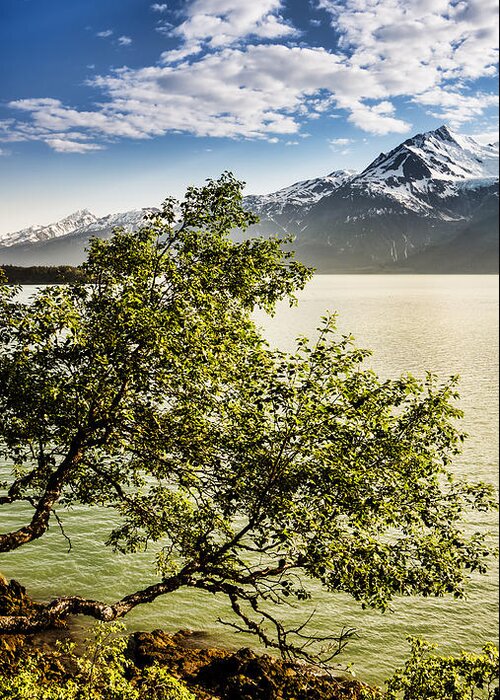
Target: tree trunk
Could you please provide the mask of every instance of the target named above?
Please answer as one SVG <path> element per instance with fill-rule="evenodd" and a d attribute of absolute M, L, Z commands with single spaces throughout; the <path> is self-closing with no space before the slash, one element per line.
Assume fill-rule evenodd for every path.
<path fill-rule="evenodd" d="M 126 596 L 115 603 L 110 604 L 77 596 L 59 597 L 46 604 L 35 602 L 28 597 L 24 588 L 17 582 L 13 580 L 5 585 L 0 582 L 0 634 L 32 633 L 58 626 L 65 623 L 70 616 L 80 614 L 89 616 L 101 621 L 109 622 L 121 618 L 138 605 L 153 602 L 157 597 L 174 591 L 184 585 L 193 585 L 187 566 L 183 571 L 160 583 L 155 584 Z"/>

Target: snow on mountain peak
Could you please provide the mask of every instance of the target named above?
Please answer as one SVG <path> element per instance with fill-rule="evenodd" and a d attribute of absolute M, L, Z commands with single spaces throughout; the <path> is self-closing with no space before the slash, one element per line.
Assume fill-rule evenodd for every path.
<path fill-rule="evenodd" d="M 142 208 L 144 209 L 132 210 L 111 214 L 99 218 L 95 218 L 89 225 L 85 227 L 85 233 L 90 236 L 97 235 L 103 231 L 112 231 L 115 227 L 122 228 L 129 231 L 137 229 L 141 225 L 146 214 L 153 211 L 157 211 L 156 208 Z"/>
<path fill-rule="evenodd" d="M 341 170 L 336 170 L 330 173 L 327 177 L 330 178 L 337 180 L 341 180 L 340 179 L 344 180 L 351 177 L 356 174 L 356 170 L 343 169 L 339 169 Z"/>
<path fill-rule="evenodd" d="M 408 139 L 388 153 L 382 153 L 358 176 L 352 180 L 354 186 L 371 196 L 386 196 L 415 211 L 432 211 L 434 205 L 429 197 L 434 196 L 445 198 L 451 196 L 462 188 L 474 188 L 480 182 L 482 186 L 489 183 L 493 184 L 498 177 L 498 149 L 493 145 L 482 145 L 470 136 L 456 133 L 444 125 L 435 130 L 418 134 Z"/>
<path fill-rule="evenodd" d="M 6 234 L 0 238 L 0 248 L 4 248 L 22 244 L 37 243 L 60 237 L 82 235 L 87 237 L 94 236 L 102 236 L 103 232 L 110 232 L 116 227 L 122 227 L 127 230 L 134 230 L 140 226 L 146 213 L 157 210 L 154 208 L 133 210 L 97 217 L 87 209 L 82 209 L 75 212 L 55 223 L 45 226 L 36 225 L 16 232 Z"/>
<path fill-rule="evenodd" d="M 87 209 L 80 209 L 58 221 L 48 225 L 36 225 L 14 232 L 5 234 L 0 237 L 0 247 L 9 247 L 17 244 L 34 243 L 68 235 L 77 229 L 91 224 L 97 221 L 97 217 Z"/>
<path fill-rule="evenodd" d="M 447 179 L 462 180 L 491 177 L 498 177 L 498 150 L 491 146 L 479 144 L 473 137 L 455 132 L 445 125 L 436 130 L 420 134 L 405 142 L 406 146 L 425 161 L 431 171 L 431 176 L 437 179 Z"/>
<path fill-rule="evenodd" d="M 445 125 L 436 130 L 419 134 L 405 141 L 387 154 L 383 153 L 364 170 L 359 179 L 385 180 L 392 175 L 402 177 L 410 181 L 416 181 L 424 179 L 451 180 L 461 180 L 492 177 L 498 177 L 498 150 L 492 145 L 483 146 L 471 137 L 453 132 Z"/>
<path fill-rule="evenodd" d="M 245 203 L 255 211 L 263 213 L 270 208 L 283 212 L 286 207 L 299 208 L 305 212 L 312 206 L 325 197 L 329 195 L 348 181 L 357 173 L 352 170 L 336 170 L 326 176 L 297 182 L 289 186 L 267 195 L 252 195 L 245 197 Z"/>

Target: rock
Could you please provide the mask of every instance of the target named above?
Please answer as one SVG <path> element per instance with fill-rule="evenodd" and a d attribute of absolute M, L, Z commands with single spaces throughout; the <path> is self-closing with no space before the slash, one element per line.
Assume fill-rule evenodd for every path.
<path fill-rule="evenodd" d="M 126 655 L 134 664 L 138 675 L 145 668 L 156 663 L 186 684 L 198 700 L 360 700 L 362 685 L 358 681 L 335 678 L 304 663 L 297 663 L 259 654 L 245 647 L 236 652 L 222 649 L 194 646 L 197 639 L 203 643 L 203 635 L 182 630 L 173 635 L 158 629 L 151 632 L 137 632 L 130 635 Z M 52 630 L 39 635 L 0 635 L 0 673 L 11 673 L 22 659 L 34 654 L 46 679 L 70 678 L 73 671 L 70 663 L 57 649 L 54 635 L 62 634 L 62 631 Z M 22 586 L 13 580 L 6 584 L 0 583 L 0 614 L 19 614 L 36 609 L 37 604 L 30 600 Z"/>
<path fill-rule="evenodd" d="M 168 668 L 172 674 L 180 678 L 195 674 L 199 668 L 209 663 L 216 657 L 227 655 L 227 651 L 218 649 L 194 647 L 186 643 L 186 636 L 184 632 L 179 632 L 175 635 L 171 635 L 161 630 L 155 630 L 149 633 L 137 632 L 130 636 L 127 653 L 137 667 L 143 668 L 156 662 Z"/>
<path fill-rule="evenodd" d="M 140 668 L 157 663 L 167 668 L 170 673 L 183 681 L 198 698 L 213 698 L 229 700 L 355 700 L 360 697 L 362 684 L 357 681 L 334 678 L 303 663 L 299 664 L 256 653 L 250 649 L 244 648 L 234 653 L 227 650 L 208 648 L 195 648 L 189 645 L 190 637 L 184 630 L 172 636 L 159 629 L 149 633 L 136 633 L 130 636 L 129 653 L 135 664 Z"/>
<path fill-rule="evenodd" d="M 15 580 L 8 582 L 2 577 L 0 580 L 0 615 L 20 615 L 31 614 L 37 610 L 40 606 L 27 596 L 25 588 Z"/>

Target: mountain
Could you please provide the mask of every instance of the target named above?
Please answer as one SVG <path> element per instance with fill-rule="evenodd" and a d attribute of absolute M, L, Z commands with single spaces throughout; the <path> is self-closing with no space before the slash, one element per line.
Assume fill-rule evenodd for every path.
<path fill-rule="evenodd" d="M 80 219 L 80 224 L 65 233 L 56 236 L 34 239 L 30 238 L 30 233 L 23 237 L 25 232 L 49 229 L 53 231 L 60 231 L 60 225 L 69 220 L 75 221 L 82 212 L 78 212 L 57 223 L 44 228 L 35 226 L 12 234 L 0 239 L 0 264 L 21 265 L 79 265 L 85 258 L 85 250 L 91 237 L 108 238 L 115 227 L 122 227 L 128 230 L 134 230 L 140 225 L 145 214 L 153 208 L 145 208 L 106 216 L 99 218 L 83 209 L 86 215 Z"/>
<path fill-rule="evenodd" d="M 393 264 L 392 271 L 434 274 L 443 273 L 465 274 L 469 273 L 498 274 L 499 268 L 498 202 L 498 194 L 493 191 L 483 202 L 474 213 L 466 227 L 456 236 L 450 240 L 440 244 L 430 245 L 420 252 L 401 262 L 399 267 Z"/>
<path fill-rule="evenodd" d="M 334 172 L 324 177 L 301 181 L 270 194 L 245 196 L 245 205 L 260 216 L 260 224 L 250 230 L 250 235 L 291 235 L 299 259 L 316 267 L 319 272 L 381 272 L 385 271 L 418 272 L 496 272 L 498 268 L 498 144 L 481 145 L 471 137 L 458 134 L 443 126 L 438 129 L 414 136 L 387 153 L 382 153 L 360 173 L 344 170 Z M 139 225 L 147 208 L 99 218 L 84 210 L 48 227 L 32 227 L 0 238 L 0 264 L 26 265 L 77 264 L 84 259 L 84 250 L 91 236 L 108 237 L 115 225 L 133 229 Z"/>
<path fill-rule="evenodd" d="M 248 205 L 254 204 L 266 208 L 276 207 L 281 210 L 286 206 L 294 206 L 306 211 L 314 204 L 324 197 L 330 194 L 343 184 L 352 178 L 357 173 L 353 170 L 338 170 L 322 178 L 301 181 L 271 194 L 259 196 L 247 196 L 245 199 Z"/>
<path fill-rule="evenodd" d="M 10 233 L 0 236 L 0 247 L 8 247 L 20 244 L 39 242 L 68 235 L 77 229 L 91 225 L 97 221 L 97 217 L 85 208 L 77 211 L 63 219 L 55 223 L 46 226 L 40 225 L 35 225 L 13 233 Z"/>
<path fill-rule="evenodd" d="M 498 249 L 498 239 L 495 235 L 498 212 L 498 144 L 483 146 L 470 137 L 456 134 L 444 126 L 437 130 L 415 135 L 388 153 L 382 153 L 360 173 L 332 183 L 327 177 L 323 188 L 314 180 L 316 191 L 322 195 L 295 214 L 293 197 L 287 199 L 286 190 L 260 197 L 247 198 L 247 202 L 261 218 L 260 231 L 264 236 L 276 232 L 293 236 L 293 245 L 300 258 L 323 272 L 340 271 L 375 271 L 392 265 L 405 269 L 405 263 L 428 248 L 442 247 L 459 236 L 467 238 L 470 256 L 469 267 L 479 272 L 484 268 L 484 240 L 480 247 L 483 252 L 475 265 L 475 222 L 481 220 L 483 226 L 494 226 L 489 237 L 492 256 Z M 307 182 L 287 188 L 292 194 L 296 188 L 307 189 Z M 488 208 L 490 225 L 479 213 L 484 208 Z M 276 206 L 270 206 L 274 196 Z"/>

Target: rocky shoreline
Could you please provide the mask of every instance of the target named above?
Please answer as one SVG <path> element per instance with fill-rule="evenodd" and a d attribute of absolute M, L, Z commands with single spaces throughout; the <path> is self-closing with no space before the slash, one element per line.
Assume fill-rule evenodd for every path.
<path fill-rule="evenodd" d="M 161 630 L 149 632 L 136 632 L 129 635 L 125 653 L 137 673 L 155 664 L 166 669 L 171 675 L 184 683 L 193 695 L 201 700 L 359 700 L 368 687 L 358 681 L 345 678 L 335 678 L 306 664 L 279 659 L 244 648 L 236 652 L 217 648 L 208 648 L 200 645 L 195 634 L 182 630 L 173 635 Z M 60 628 L 46 634 L 0 635 L 0 674 L 12 672 L 24 659 L 36 653 L 47 672 L 48 676 L 65 678 L 71 673 L 55 652 L 55 641 L 71 634 L 68 629 Z M 15 581 L 8 582 L 0 580 L 0 615 L 20 615 L 36 611 L 37 603 L 30 599 L 23 587 Z"/>

